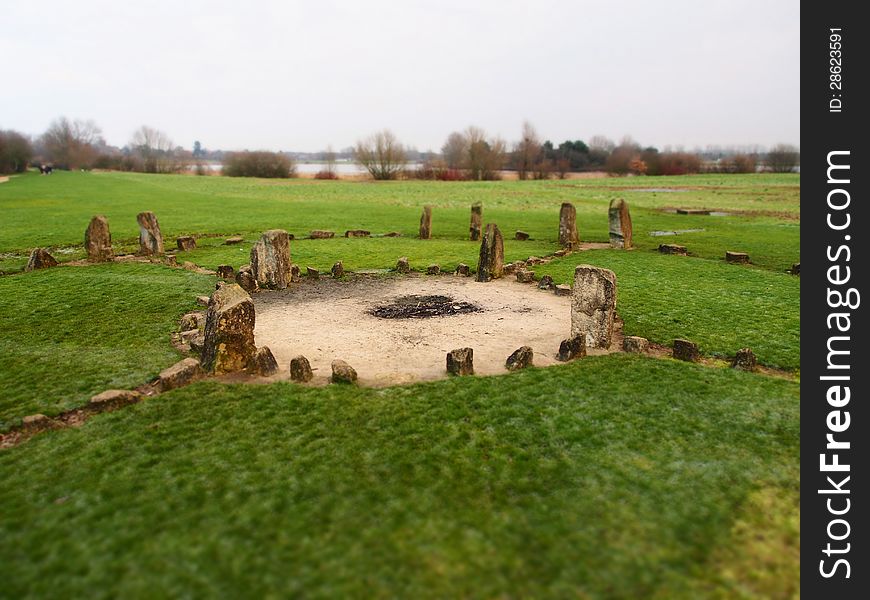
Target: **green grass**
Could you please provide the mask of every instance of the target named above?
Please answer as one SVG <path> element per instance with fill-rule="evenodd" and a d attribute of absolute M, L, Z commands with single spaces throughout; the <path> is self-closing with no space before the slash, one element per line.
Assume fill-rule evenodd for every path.
<path fill-rule="evenodd" d="M 115 264 L 76 268 L 59 268 L 0 278 L 0 373 L 4 377 L 0 396 L 0 432 L 24 416 L 38 412 L 52 415 L 84 403 L 93 395 L 106 389 L 136 387 L 181 357 L 170 344 L 170 333 L 176 329 L 179 315 L 195 308 L 195 295 L 208 294 L 213 285 L 212 278 L 149 264 Z"/>
<path fill-rule="evenodd" d="M 92 420 L 80 429 L 51 432 L 0 454 L 0 579 L 7 597 L 444 597 L 588 597 L 593 598 L 764 597 L 771 583 L 758 580 L 753 563 L 791 552 L 796 521 L 799 472 L 799 391 L 795 383 L 727 370 L 628 356 L 608 356 L 564 366 L 497 377 L 454 380 L 381 390 L 332 387 L 315 389 L 286 384 L 236 387 L 204 382 Z M 790 560 L 779 566 L 773 590 L 795 585 L 799 562 Z M 767 495 L 788 499 L 773 506 L 778 517 L 760 522 L 751 513 Z M 747 519 L 760 527 L 749 539 L 742 524 Z"/>

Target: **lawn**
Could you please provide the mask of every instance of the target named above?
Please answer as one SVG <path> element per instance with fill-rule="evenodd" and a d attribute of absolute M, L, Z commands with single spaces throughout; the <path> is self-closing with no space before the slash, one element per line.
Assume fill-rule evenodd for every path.
<path fill-rule="evenodd" d="M 421 597 L 757 598 L 797 595 L 799 557 L 799 387 L 796 381 L 662 359 L 612 355 L 497 377 L 455 379 L 379 390 L 340 386 L 314 388 L 287 383 L 232 386 L 205 381 L 93 419 L 80 428 L 47 432 L 0 454 L 0 597 Z M 247 264 L 250 246 L 263 230 L 280 226 L 301 237 L 312 229 L 398 231 L 403 237 L 291 241 L 292 261 L 326 270 L 339 259 L 348 270 L 389 270 L 402 255 L 419 271 L 434 262 L 449 270 L 462 261 L 475 268 L 479 245 L 467 240 L 470 203 L 483 201 L 485 222 L 496 221 L 505 234 L 508 261 L 556 251 L 559 204 L 575 203 L 582 240 L 607 241 L 607 202 L 621 196 L 631 205 L 635 250 L 589 250 L 534 267 L 536 272 L 569 284 L 576 264 L 589 263 L 613 269 L 618 278 L 618 311 L 627 332 L 668 346 L 677 336 L 697 341 L 703 355 L 724 358 L 749 345 L 763 364 L 799 374 L 800 278 L 784 273 L 799 257 L 799 175 L 708 176 L 521 182 L 343 182 L 60 172 L 47 178 L 29 174 L 1 184 L 0 275 L 0 432 L 36 412 L 55 415 L 108 388 L 137 386 L 182 357 L 169 343 L 180 315 L 195 308 L 194 297 L 213 289 L 215 278 L 158 264 L 114 263 L 20 273 L 31 247 L 48 247 L 61 262 L 81 258 L 83 232 L 92 214 L 107 214 L 117 251 L 135 251 L 138 211 L 156 212 L 169 248 L 177 235 L 196 234 L 198 247 L 177 257 L 207 267 Z M 433 240 L 415 239 L 422 205 L 433 204 Z M 667 211 L 678 206 L 714 209 L 730 216 L 686 216 Z M 725 249 L 750 252 L 752 266 L 725 264 Z M 691 257 L 660 255 L 658 243 L 686 244 Z M 222 244 L 228 235 L 243 235 L 244 244 Z M 517 228 L 531 233 L 531 241 L 513 240 Z"/>

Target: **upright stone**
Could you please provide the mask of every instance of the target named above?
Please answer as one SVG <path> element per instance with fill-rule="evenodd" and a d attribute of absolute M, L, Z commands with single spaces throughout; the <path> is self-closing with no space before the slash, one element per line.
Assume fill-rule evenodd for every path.
<path fill-rule="evenodd" d="M 610 201 L 609 212 L 609 237 L 611 247 L 627 249 L 631 248 L 632 242 L 632 226 L 628 203 L 623 199 L 614 199 Z"/>
<path fill-rule="evenodd" d="M 505 365 L 507 370 L 514 371 L 533 366 L 533 358 L 534 354 L 532 348 L 528 346 L 522 346 L 512 353 L 507 359 Z"/>
<path fill-rule="evenodd" d="M 479 201 L 471 205 L 470 235 L 470 241 L 476 241 L 480 240 L 482 225 L 482 205 Z"/>
<path fill-rule="evenodd" d="M 278 364 L 273 354 L 268 346 L 263 346 L 257 350 L 252 358 L 249 366 L 249 370 L 258 375 L 266 377 L 273 375 L 278 371 Z"/>
<path fill-rule="evenodd" d="M 275 229 L 264 232 L 260 238 L 253 246 L 250 255 L 252 274 L 261 288 L 278 289 L 286 288 L 291 277 L 290 272 L 290 261 L 289 238 L 288 233 L 283 230 Z"/>
<path fill-rule="evenodd" d="M 571 203 L 562 203 L 560 213 L 559 236 L 559 245 L 565 248 L 574 248 L 579 242 L 579 236 L 576 224 L 576 209 Z"/>
<path fill-rule="evenodd" d="M 137 220 L 140 231 L 139 238 L 140 254 L 148 256 L 157 255 L 162 255 L 164 251 L 163 239 L 156 216 L 151 211 L 148 211 L 137 214 Z"/>
<path fill-rule="evenodd" d="M 299 382 L 305 382 L 310 381 L 313 377 L 312 369 L 308 360 L 305 356 L 299 355 L 292 359 L 290 364 L 291 380 Z"/>
<path fill-rule="evenodd" d="M 42 248 L 36 248 L 31 253 L 25 269 L 28 272 L 35 270 L 57 266 L 57 261 L 48 251 Z"/>
<path fill-rule="evenodd" d="M 405 274 L 410 272 L 409 258 L 405 257 L 400 257 L 397 262 L 396 268 L 395 269 L 397 272 Z"/>
<path fill-rule="evenodd" d="M 202 356 L 202 365 L 206 371 L 216 373 L 226 373 L 244 370 L 251 362 L 257 351 L 254 340 L 255 314 L 254 305 L 250 297 L 238 284 L 227 284 L 216 290 L 210 298 L 207 311 Z"/>
<path fill-rule="evenodd" d="M 496 224 L 490 223 L 486 227 L 481 243 L 476 278 L 477 282 L 485 282 L 502 277 L 504 268 L 504 247 L 502 235 Z"/>
<path fill-rule="evenodd" d="M 87 252 L 88 260 L 94 262 L 105 262 L 113 260 L 113 253 L 111 237 L 108 221 L 105 216 L 99 215 L 92 218 L 85 233 L 85 247 Z"/>
<path fill-rule="evenodd" d="M 575 269 L 571 306 L 571 336 L 586 333 L 586 348 L 609 348 L 611 341 L 617 297 L 616 277 L 613 271 L 589 265 L 578 265 Z"/>
<path fill-rule="evenodd" d="M 700 358 L 699 355 L 699 349 L 697 344 L 688 340 L 682 339 L 675 339 L 673 345 L 673 357 L 676 359 L 691 362 L 698 362 Z"/>
<path fill-rule="evenodd" d="M 446 361 L 446 369 L 449 374 L 461 376 L 474 374 L 473 361 L 473 348 L 454 349 L 447 354 Z"/>
<path fill-rule="evenodd" d="M 731 364 L 732 368 L 748 371 L 753 371 L 757 370 L 757 359 L 753 352 L 750 348 L 741 348 L 736 354 Z"/>
<path fill-rule="evenodd" d="M 420 221 L 419 234 L 419 239 L 431 239 L 431 216 L 432 208 L 429 204 L 423 207 Z"/>
<path fill-rule="evenodd" d="M 190 236 L 179 236 L 176 240 L 178 250 L 183 251 L 188 251 L 192 250 L 196 248 L 196 241 L 194 237 Z"/>
<path fill-rule="evenodd" d="M 580 333 L 562 341 L 560 344 L 557 360 L 565 362 L 586 356 L 586 342 L 585 335 Z"/>
<path fill-rule="evenodd" d="M 344 276 L 344 270 L 342 261 L 338 261 L 332 266 L 331 270 L 331 274 L 333 278 L 340 278 Z"/>

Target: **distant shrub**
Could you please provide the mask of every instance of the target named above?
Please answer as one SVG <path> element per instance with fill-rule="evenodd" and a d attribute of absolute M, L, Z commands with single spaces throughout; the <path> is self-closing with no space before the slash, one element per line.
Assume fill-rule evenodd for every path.
<path fill-rule="evenodd" d="M 338 174 L 333 170 L 325 169 L 317 172 L 314 176 L 315 179 L 326 180 L 338 180 L 339 178 Z"/>
<path fill-rule="evenodd" d="M 296 173 L 295 164 L 289 157 L 280 153 L 264 151 L 229 152 L 224 158 L 222 172 L 225 176 L 238 177 L 283 178 L 295 177 Z"/>
<path fill-rule="evenodd" d="M 651 175 L 675 175 L 694 174 L 700 172 L 702 162 L 699 156 L 691 153 L 681 152 L 664 152 L 658 154 L 657 161 L 657 172 L 647 172 Z"/>
<path fill-rule="evenodd" d="M 14 131 L 8 130 L 0 130 L 0 174 L 13 173 L 20 173 L 25 171 L 33 154 L 33 150 L 29 139 L 22 135 Z"/>

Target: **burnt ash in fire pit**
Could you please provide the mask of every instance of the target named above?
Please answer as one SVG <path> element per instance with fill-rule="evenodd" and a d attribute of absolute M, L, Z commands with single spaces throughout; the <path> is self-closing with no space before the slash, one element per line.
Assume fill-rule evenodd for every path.
<path fill-rule="evenodd" d="M 481 311 L 481 308 L 471 303 L 457 301 L 450 297 L 441 295 L 408 295 L 395 298 L 392 303 L 383 305 L 370 310 L 369 314 L 381 318 L 390 319 L 423 318 L 471 313 Z"/>

